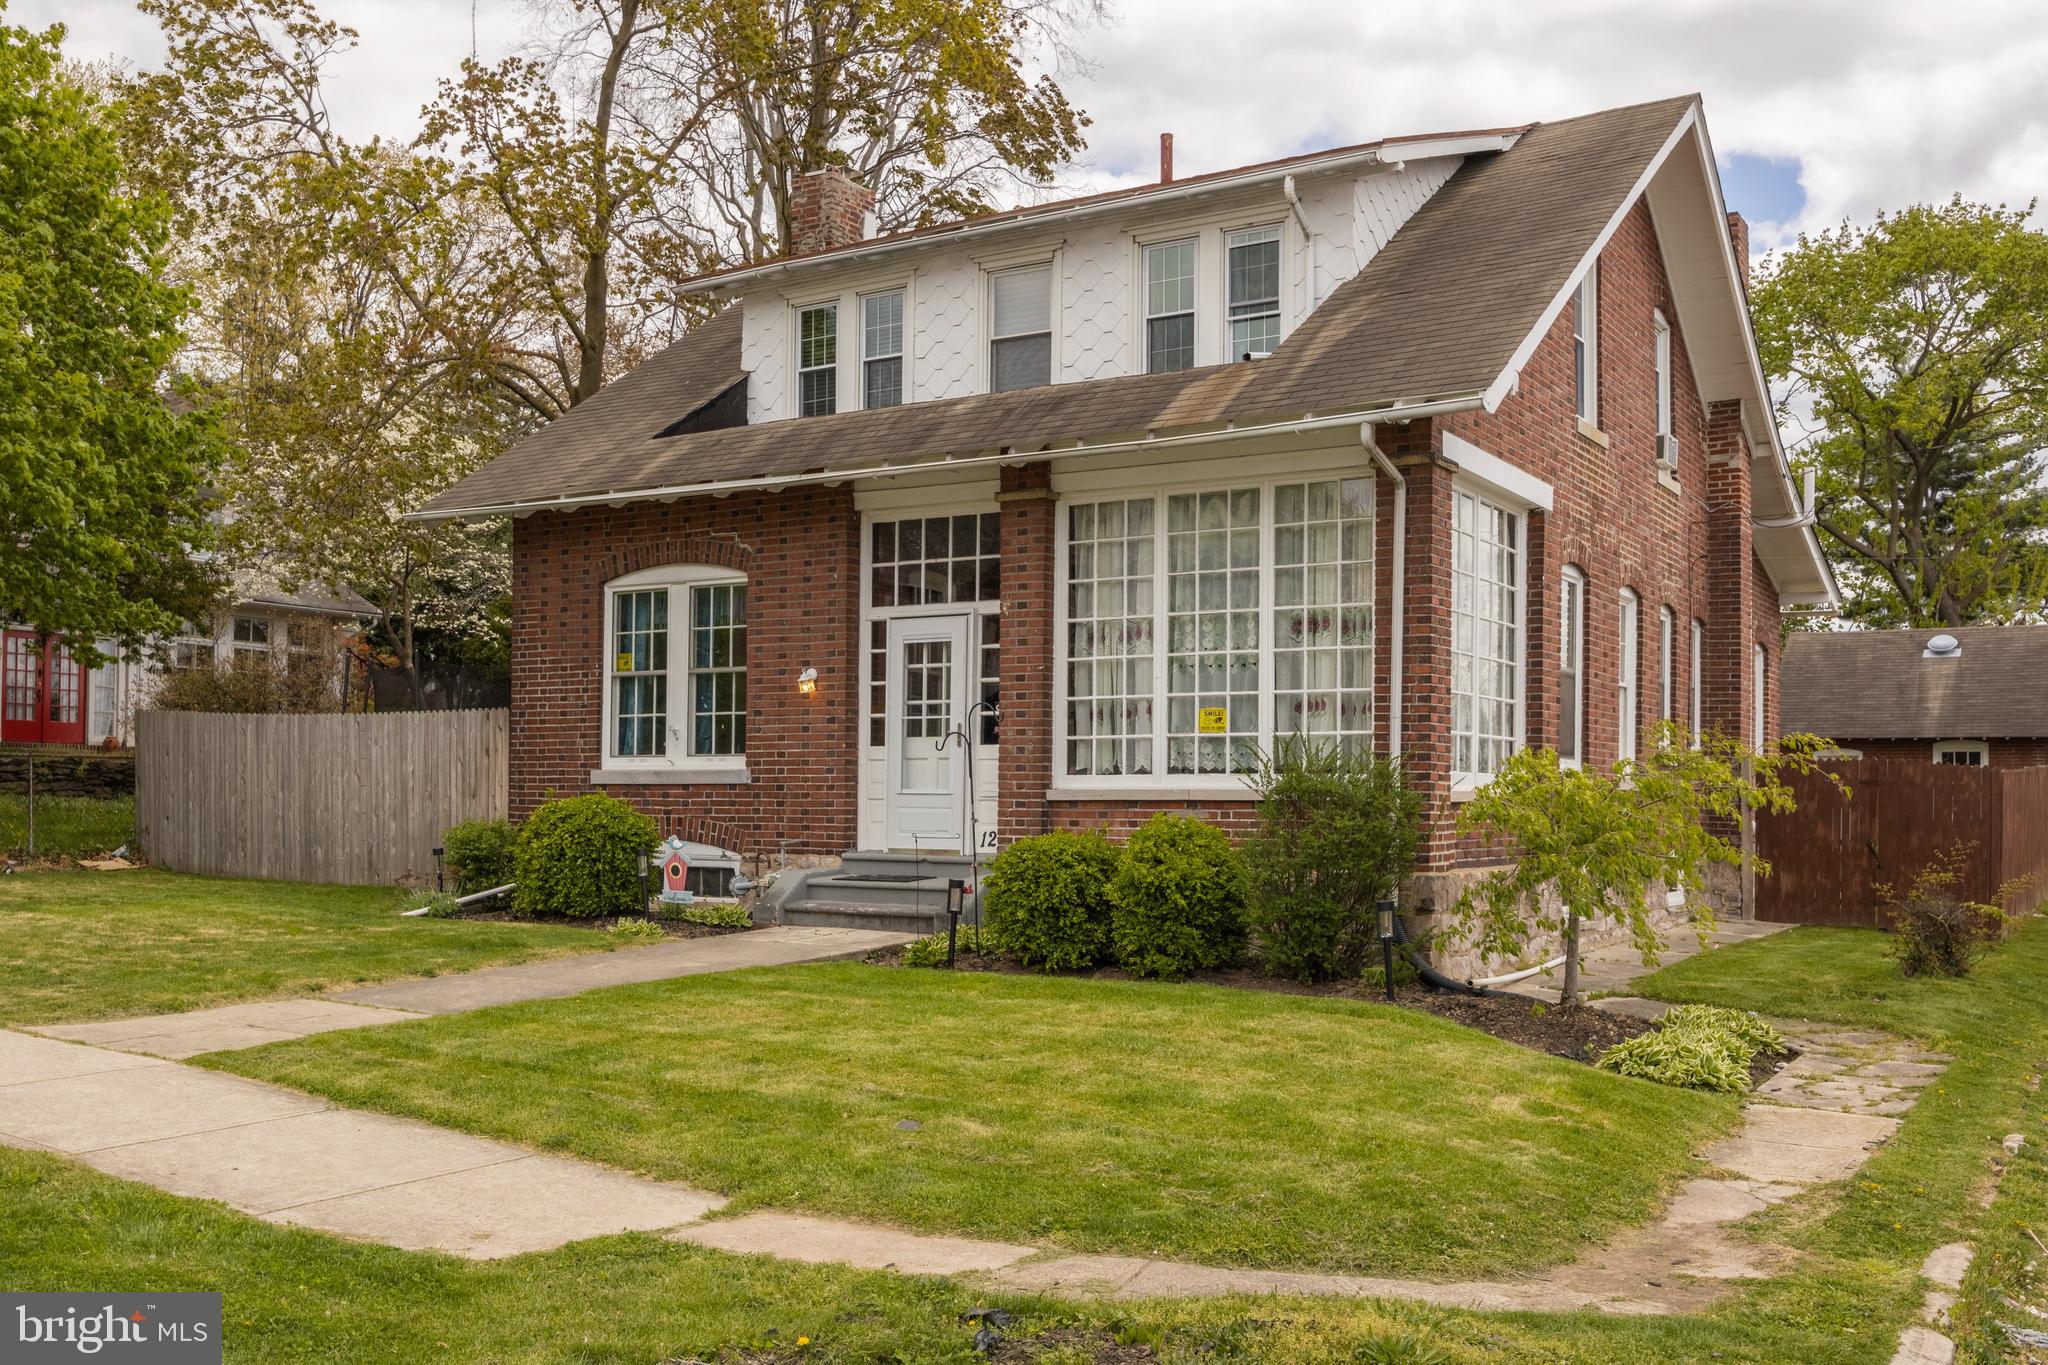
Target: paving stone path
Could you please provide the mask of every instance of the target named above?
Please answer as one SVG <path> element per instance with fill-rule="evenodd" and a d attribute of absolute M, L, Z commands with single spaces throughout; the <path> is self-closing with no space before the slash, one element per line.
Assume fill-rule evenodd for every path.
<path fill-rule="evenodd" d="M 0 1143 L 65 1153 L 105 1172 L 190 1197 L 211 1198 L 258 1217 L 407 1248 L 489 1259 L 637 1229 L 720 1250 L 925 1274 L 973 1275 L 992 1287 L 1084 1298 L 1276 1293 L 1405 1299 L 1475 1309 L 1663 1314 L 1697 1310 L 1735 1280 L 1770 1276 L 1778 1267 L 1776 1250 L 1729 1234 L 1729 1225 L 1814 1184 L 1846 1178 L 1897 1128 L 1897 1114 L 1949 1059 L 1880 1035 L 1805 1027 L 1792 1034 L 1803 1055 L 1760 1090 L 1739 1131 L 1697 1153 L 1707 1165 L 1652 1225 L 1628 1231 L 1570 1263 L 1528 1280 L 1441 1282 L 1222 1268 L 1130 1257 L 1052 1253 L 1025 1245 L 914 1233 L 878 1225 L 768 1210 L 722 1219 L 719 1195 L 406 1120 L 335 1107 L 313 1096 L 165 1061 L 170 1057 L 515 1000 L 573 993 L 562 974 L 511 968 L 348 993 L 348 1000 L 284 1001 L 142 1020 L 0 1033 Z M 809 951 L 811 958 L 867 952 L 849 930 L 790 930 L 805 937 L 771 947 L 766 931 L 533 966 L 611 965 L 600 985 L 716 969 L 700 951 L 650 963 L 643 955 L 691 945 L 749 943 L 749 959 Z M 1621 998 L 1606 1007 L 1653 1017 L 1658 1003 Z"/>

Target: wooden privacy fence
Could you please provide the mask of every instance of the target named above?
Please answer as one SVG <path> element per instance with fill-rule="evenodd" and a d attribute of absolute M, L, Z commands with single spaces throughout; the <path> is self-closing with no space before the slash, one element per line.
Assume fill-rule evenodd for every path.
<path fill-rule="evenodd" d="M 387 884 L 407 878 L 432 881 L 435 849 L 449 825 L 476 818 L 503 818 L 507 812 L 509 726 L 503 709 L 351 715 L 230 715 L 142 712 L 137 729 L 137 834 L 147 858 L 157 866 L 189 872 L 316 882 Z"/>
<path fill-rule="evenodd" d="M 2048 767 L 2001 769 L 1934 764 L 1923 758 L 1896 757 L 1831 762 L 1826 766 L 1851 789 L 1846 799 L 1822 774 L 1798 775 L 1788 781 L 1798 803 L 1795 812 L 1758 816 L 1757 852 L 1772 865 L 1771 876 L 1758 878 L 1758 918 L 1768 921 L 1885 928 L 1885 919 L 1873 886 L 1881 882 L 1904 886 L 1937 855 L 1959 844 L 1972 845 L 1964 896 L 1989 902 L 1999 886 L 2018 878 L 2035 879 L 2024 905 L 2037 904 L 2048 887 Z"/>

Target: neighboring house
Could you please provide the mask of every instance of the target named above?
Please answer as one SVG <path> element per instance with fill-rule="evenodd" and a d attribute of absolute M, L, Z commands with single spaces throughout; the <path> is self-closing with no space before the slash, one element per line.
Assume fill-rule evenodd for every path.
<path fill-rule="evenodd" d="M 375 610 L 354 592 L 311 586 L 291 593 L 259 575 L 238 575 L 234 598 L 208 621 L 142 652 L 88 670 L 59 643 L 44 649 L 34 631 L 10 626 L 0 633 L 0 743 L 126 745 L 133 742 L 135 710 L 146 708 L 165 674 L 174 670 L 262 665 L 285 670 L 314 670 L 331 679 L 337 698 L 343 685 L 347 640 Z M 102 649 L 115 652 L 113 642 L 102 642 Z"/>
<path fill-rule="evenodd" d="M 2048 765 L 2048 625 L 1802 633 L 1789 636 L 1785 649 L 1783 723 L 1787 731 L 1819 734 L 1853 757 L 1917 757 L 1932 763 L 2006 768 Z"/>
<path fill-rule="evenodd" d="M 1685 97 L 1529 127 L 1391 139 L 870 240 L 869 194 L 835 170 L 799 181 L 792 257 L 703 277 L 688 287 L 727 306 L 699 329 L 428 504 L 425 518 L 514 516 L 511 807 L 523 815 L 550 794 L 602 789 L 630 799 L 675 832 L 767 859 L 991 847 L 1054 827 L 1130 829 L 1157 810 L 1189 811 L 1241 831 L 1253 814 L 1243 776 L 1278 738 L 1299 732 L 1400 757 L 1429 802 L 1430 834 L 1413 900 L 1442 903 L 1485 857 L 1453 833 L 1457 804 L 1526 744 L 1599 765 L 1632 751 L 1659 716 L 1764 741 L 1776 735 L 1780 604 L 1830 605 L 1836 592 L 1778 441 L 1746 311 L 1746 233 L 1724 206 L 1698 99 Z M 848 905 L 880 897 L 823 876 L 809 894 Z M 866 857 L 865 876 L 917 875 Z"/>

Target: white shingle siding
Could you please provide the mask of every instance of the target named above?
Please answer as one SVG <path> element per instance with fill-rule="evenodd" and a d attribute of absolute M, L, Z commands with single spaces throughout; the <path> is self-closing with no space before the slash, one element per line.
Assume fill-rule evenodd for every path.
<path fill-rule="evenodd" d="M 912 360 L 911 391 L 915 401 L 949 398 L 976 392 L 981 385 L 978 338 L 982 293 L 980 273 L 973 259 L 964 253 L 950 253 L 921 264 L 913 286 L 914 335 L 905 341 Z"/>
<path fill-rule="evenodd" d="M 1060 362 L 1059 383 L 1128 375 L 1140 363 L 1133 355 L 1133 243 L 1117 224 L 1092 224 L 1069 238 L 1061 254 L 1062 274 L 1060 295 L 1064 308 L 1064 339 L 1057 349 Z"/>

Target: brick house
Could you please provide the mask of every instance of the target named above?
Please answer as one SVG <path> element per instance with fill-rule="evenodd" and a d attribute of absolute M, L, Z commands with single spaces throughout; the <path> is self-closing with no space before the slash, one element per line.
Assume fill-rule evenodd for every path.
<path fill-rule="evenodd" d="M 800 181 L 794 254 L 692 282 L 724 309 L 663 353 L 433 501 L 421 517 L 515 517 L 511 806 L 523 814 L 551 793 L 609 790 L 678 832 L 775 865 L 878 855 L 811 878 L 811 894 L 852 909 L 876 899 L 838 875 L 883 879 L 908 850 L 931 862 L 1055 827 L 1129 828 L 1165 808 L 1241 827 L 1251 811 L 1240 774 L 1274 738 L 1299 731 L 1399 756 L 1429 799 L 1431 839 L 1412 897 L 1428 902 L 1486 858 L 1453 834 L 1457 804 L 1523 744 L 1610 763 L 1658 716 L 1762 739 L 1775 735 L 1780 605 L 1832 603 L 1835 589 L 1779 446 L 1745 308 L 1747 248 L 1740 219 L 1726 212 L 1698 99 L 1686 97 L 1518 128 L 1389 139 L 1208 175 L 1155 184 L 874 238 L 865 190 L 833 170 Z"/>
<path fill-rule="evenodd" d="M 1854 758 L 1909 757 L 1930 763 L 2005 769 L 2048 765 L 2048 626 L 1989 627 L 1800 633 L 1788 637 L 1785 650 L 1783 715 L 1786 731 L 1821 734 Z"/>

